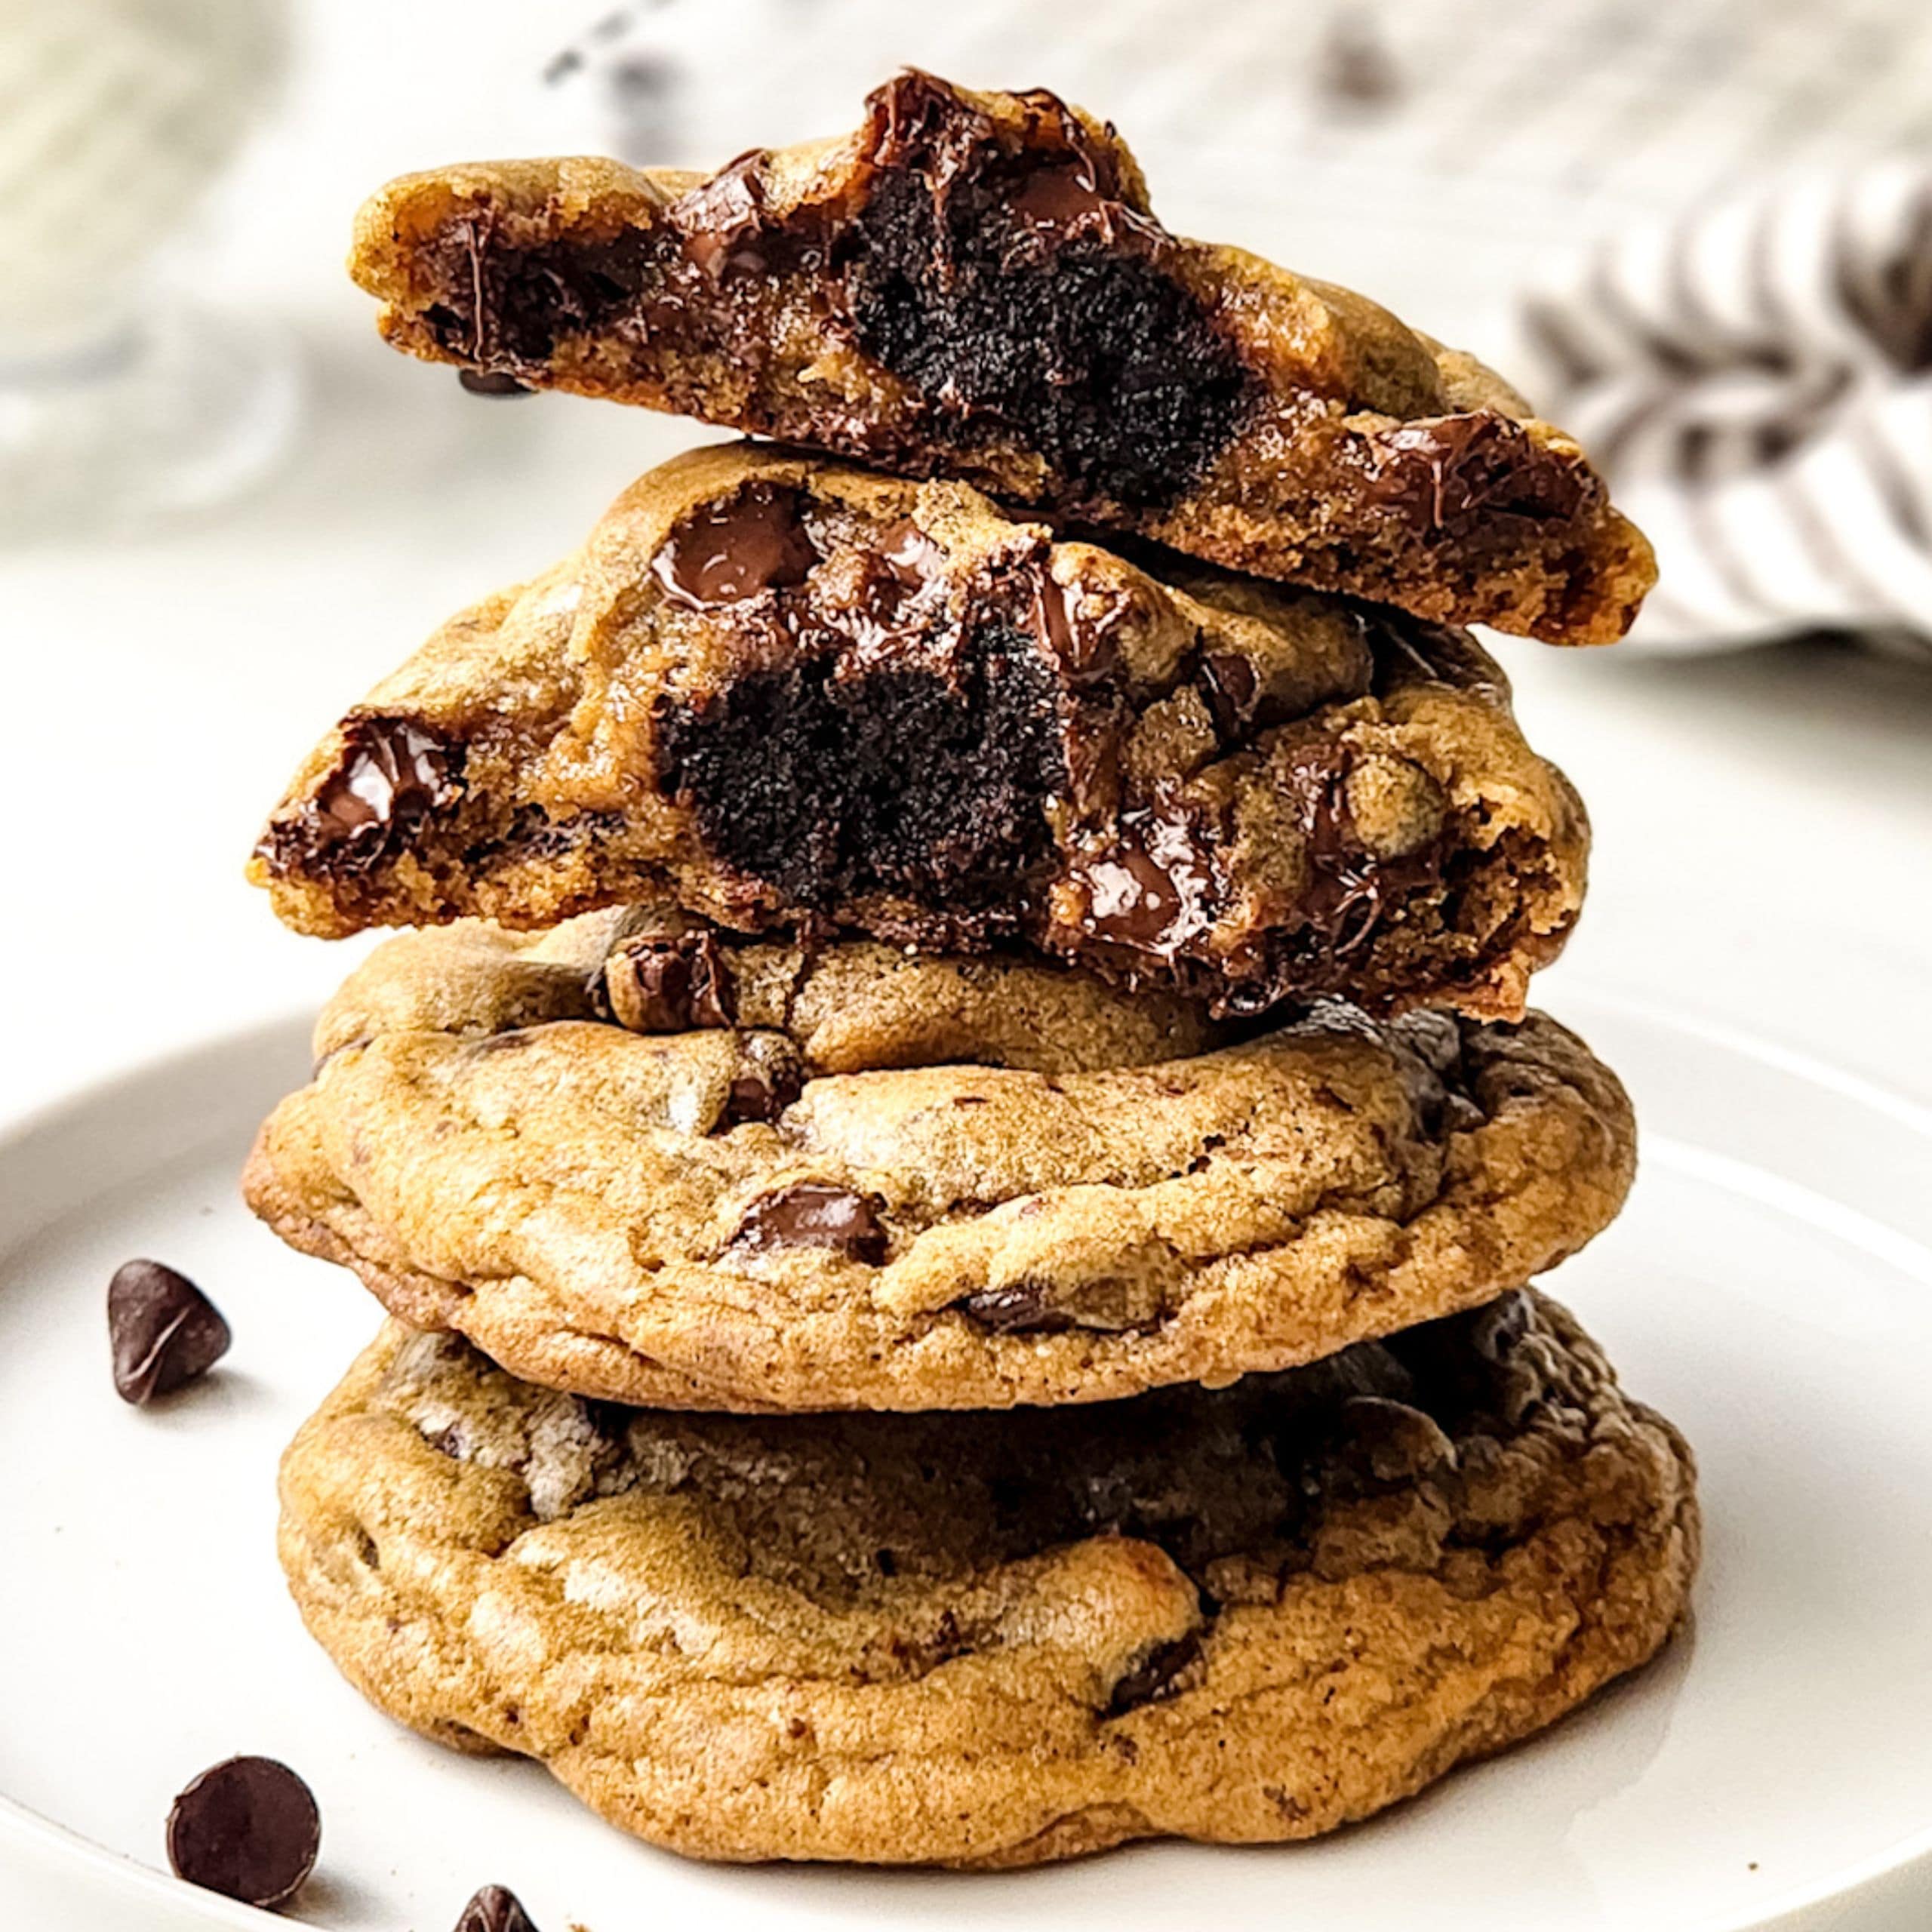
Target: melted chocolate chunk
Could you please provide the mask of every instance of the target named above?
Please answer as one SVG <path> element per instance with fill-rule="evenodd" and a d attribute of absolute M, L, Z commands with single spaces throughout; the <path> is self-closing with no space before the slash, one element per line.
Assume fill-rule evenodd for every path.
<path fill-rule="evenodd" d="M 264 1757 L 239 1756 L 217 1764 L 195 1779 L 176 1798 L 167 1820 L 167 1850 L 176 1875 L 192 1884 L 259 1907 L 275 1906 L 291 1898 L 311 1874 L 320 1847 L 320 1820 L 314 1797 L 303 1781 L 285 1765 Z"/>
<path fill-rule="evenodd" d="M 851 638 L 860 660 L 884 660 L 896 654 L 917 654 L 928 638 L 948 629 L 943 550 L 910 520 L 903 520 L 879 531 L 857 565 L 857 580 L 844 592 L 835 608 L 820 606 L 812 621 L 820 629 Z"/>
<path fill-rule="evenodd" d="M 802 1247 L 828 1248 L 873 1266 L 884 1262 L 889 1238 L 870 1200 L 851 1190 L 823 1183 L 803 1182 L 754 1201 L 740 1223 L 731 1245 L 760 1251 Z"/>
<path fill-rule="evenodd" d="M 1251 660 L 1235 653 L 1215 653 L 1205 655 L 1201 661 L 1200 678 L 1211 712 L 1224 740 L 1232 743 L 1242 741 L 1255 720 L 1260 681 Z"/>
<path fill-rule="evenodd" d="M 1066 1331 L 1077 1325 L 1074 1315 L 1065 1309 L 1054 1306 L 1049 1299 L 1051 1291 L 1047 1284 L 1023 1281 L 969 1295 L 955 1304 L 962 1312 L 995 1333 L 1054 1333 Z"/>
<path fill-rule="evenodd" d="M 1105 1713 L 1109 1717 L 1117 1717 L 1152 1702 L 1177 1694 L 1180 1687 L 1178 1679 L 1201 1655 L 1201 1640 L 1198 1632 L 1192 1632 L 1155 1649 L 1142 1664 L 1122 1677 L 1115 1684 Z"/>
<path fill-rule="evenodd" d="M 343 728 L 343 747 L 335 768 L 298 813 L 270 826 L 257 849 L 274 872 L 301 870 L 322 863 L 341 872 L 371 869 L 411 841 L 429 817 L 462 795 L 463 748 L 445 742 L 420 722 L 405 715 L 353 716 Z"/>
<path fill-rule="evenodd" d="M 1065 768 L 1054 681 L 1025 635 L 999 625 L 982 625 L 961 636 L 926 640 L 935 669 L 884 661 L 855 675 L 839 676 L 827 658 L 742 676 L 697 704 L 663 700 L 657 715 L 660 784 L 691 806 L 706 844 L 746 878 L 768 880 L 794 903 L 825 912 L 863 894 L 884 891 L 962 915 L 1012 905 L 1019 884 L 1043 869 L 1051 846 L 1045 803 L 1063 786 Z"/>
<path fill-rule="evenodd" d="M 640 1033 L 676 1033 L 700 1028 L 722 1028 L 733 1024 L 735 1010 L 731 971 L 713 933 L 697 931 L 674 934 L 634 935 L 617 946 L 603 969 L 605 990 L 613 1017 L 627 1029 Z"/>
<path fill-rule="evenodd" d="M 1070 689 L 1084 691 L 1118 678 L 1121 663 L 1115 632 L 1128 612 L 1125 603 L 1115 600 L 1095 614 L 1084 610 L 1085 592 L 1081 584 L 1063 585 L 1054 578 L 1044 558 L 1030 573 L 1029 625 L 1060 667 Z"/>
<path fill-rule="evenodd" d="M 1355 829 L 1346 794 L 1352 761 L 1340 747 L 1315 744 L 1303 748 L 1288 760 L 1288 789 L 1297 802 L 1311 872 L 1301 906 L 1309 928 L 1324 951 L 1334 959 L 1342 960 L 1366 947 L 1385 914 L 1410 893 L 1432 883 L 1440 875 L 1439 855 L 1433 842 L 1411 853 L 1383 858 L 1367 850 Z"/>
<path fill-rule="evenodd" d="M 175 1390 L 206 1373 L 229 1350 L 232 1334 L 224 1318 L 193 1282 L 171 1268 L 149 1260 L 134 1260 L 118 1268 L 109 1284 L 107 1302 L 114 1385 L 122 1399 L 137 1407 Z"/>
<path fill-rule="evenodd" d="M 1170 958 L 1184 950 L 1211 928 L 1220 885 L 1209 846 L 1197 829 L 1177 817 L 1143 811 L 1123 814 L 1119 840 L 1107 855 L 1081 861 L 1074 875 L 1087 894 L 1086 928 L 1097 937 Z"/>
<path fill-rule="evenodd" d="M 568 237 L 530 248 L 518 248 L 499 238 L 494 216 L 486 212 L 457 219 L 445 232 L 432 272 L 442 299 L 425 312 L 425 321 L 442 346 L 481 368 L 502 374 L 540 373 L 562 339 L 617 321 L 632 309 L 658 269 L 670 242 L 660 234 L 626 230 L 610 238 Z"/>
<path fill-rule="evenodd" d="M 752 1122 L 768 1123 L 777 1120 L 802 1092 L 802 1082 L 795 1069 L 776 1065 L 756 1073 L 739 1075 L 731 1081 L 725 1112 L 725 1122 L 729 1127 Z"/>
<path fill-rule="evenodd" d="M 1491 412 L 1478 412 L 1398 425 L 1375 435 L 1367 494 L 1375 507 L 1401 513 L 1422 537 L 1468 536 L 1478 527 L 1494 528 L 1498 518 L 1566 521 L 1577 515 L 1591 489 L 1591 480 L 1580 462 L 1537 445 L 1521 423 Z"/>
<path fill-rule="evenodd" d="M 1108 159 L 1057 101 L 1062 154 L 1004 152 L 987 118 L 931 76 L 909 73 L 872 96 L 869 141 L 875 174 L 869 195 L 837 245 L 847 268 L 844 297 L 860 346 L 928 399 L 927 432 L 935 441 L 969 448 L 989 430 L 1017 436 L 1037 446 L 1077 496 L 1151 509 L 1175 500 L 1232 437 L 1248 405 L 1253 383 L 1235 347 L 1164 263 L 1173 244 L 1153 220 L 1126 205 Z"/>
<path fill-rule="evenodd" d="M 768 591 L 800 585 L 820 557 L 804 525 L 798 491 L 784 486 L 754 481 L 724 503 L 706 506 L 675 528 L 652 561 L 652 571 L 672 599 L 691 608 L 705 609 L 754 598 Z"/>
<path fill-rule="evenodd" d="M 517 1897 L 505 1887 L 493 1884 L 481 1887 L 470 1899 L 454 1928 L 454 1932 L 537 1932 L 537 1929 Z"/>
<path fill-rule="evenodd" d="M 707 182 L 681 197 L 669 211 L 669 223 L 683 235 L 685 257 L 713 283 L 721 283 L 731 277 L 768 272 L 773 263 L 765 246 L 766 214 L 758 173 L 768 151 L 754 149 L 740 155 Z"/>

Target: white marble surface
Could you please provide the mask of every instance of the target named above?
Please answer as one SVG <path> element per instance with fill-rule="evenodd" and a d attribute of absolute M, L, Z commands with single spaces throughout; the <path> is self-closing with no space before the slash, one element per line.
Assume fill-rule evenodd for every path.
<path fill-rule="evenodd" d="M 239 874 L 259 820 L 298 758 L 337 711 L 454 608 L 550 560 L 635 472 L 701 433 L 661 418 L 558 398 L 491 403 L 381 348 L 339 265 L 348 214 L 361 192 L 400 168 L 515 146 L 546 32 L 504 11 L 429 0 L 370 32 L 376 10 L 358 2 L 305 17 L 295 78 L 277 121 L 206 223 L 212 289 L 291 332 L 307 365 L 311 428 L 284 473 L 232 513 L 137 541 L 86 539 L 0 554 L 7 749 L 0 775 L 7 837 L 10 1028 L 1 1074 L 11 1098 L 56 1091 L 214 1030 L 315 1003 L 344 970 L 346 951 L 284 934 Z M 1541 984 L 1556 1011 L 1572 974 L 1767 1035 L 1919 1097 L 1932 1099 L 1932 677 L 1844 651 L 1793 648 L 1679 665 L 1611 652 L 1560 652 L 1509 639 L 1500 645 L 1535 741 L 1564 764 L 1588 797 L 1598 834 L 1593 902 L 1567 957 Z M 1373 288 L 1438 333 L 1484 342 L 1497 321 L 1488 276 L 1411 232 L 1390 229 Z M 1234 236 L 1360 275 L 1372 250 L 1358 226 L 1284 192 L 1278 221 L 1248 212 Z M 1197 187 L 1179 223 L 1211 220 Z"/>

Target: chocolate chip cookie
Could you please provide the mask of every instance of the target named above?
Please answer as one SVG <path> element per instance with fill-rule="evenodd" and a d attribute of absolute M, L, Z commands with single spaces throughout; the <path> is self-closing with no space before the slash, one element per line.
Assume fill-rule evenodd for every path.
<path fill-rule="evenodd" d="M 1158 1835 L 1247 1843 L 1306 1838 L 1367 1815 L 1542 1727 L 1654 1654 L 1684 1614 L 1700 1540 L 1691 1454 L 1669 1423 L 1621 1394 L 1601 1355 L 1562 1308 L 1527 1292 L 1287 1373 L 1099 1406 L 1004 1416 L 729 1417 L 629 1411 L 537 1390 L 505 1376 L 463 1341 L 388 1327 L 289 1450 L 281 1470 L 281 1556 L 303 1618 L 354 1685 L 388 1713 L 449 1745 L 528 1755 L 625 1830 L 700 1857 L 1017 1866 Z"/>
<path fill-rule="evenodd" d="M 735 1409 L 967 1408 L 1091 1401 L 1287 1366 L 1500 1294 L 1578 1248 L 1613 1219 L 1632 1177 L 1634 1130 L 1621 1088 L 1575 1038 L 1546 1017 L 1490 1027 L 1422 1013 L 1380 1025 L 1338 1006 L 1294 1025 L 1195 1051 L 1184 1020 L 1123 1020 L 1119 996 L 1084 982 L 1048 995 L 1040 968 L 895 960 L 882 948 L 806 955 L 720 943 L 678 955 L 712 993 L 632 1015 L 648 1032 L 592 1017 L 635 971 L 634 920 L 593 921 L 533 946 L 461 928 L 392 942 L 323 1019 L 318 1072 L 265 1124 L 244 1179 L 249 1204 L 292 1246 L 352 1268 L 392 1312 L 420 1327 L 460 1330 L 517 1375 L 577 1392 L 657 1406 Z"/>
<path fill-rule="evenodd" d="M 623 400 L 835 451 L 904 475 L 961 477 L 1009 501 L 1151 538 L 1224 567 L 1377 600 L 1435 620 L 1485 623 L 1568 644 L 1620 637 L 1655 577 L 1651 552 L 1577 446 L 1482 366 L 1420 335 L 1358 294 L 1291 274 L 1244 251 L 1178 239 L 1155 220 L 1140 168 L 1114 131 L 1044 92 L 978 94 L 908 72 L 870 96 L 863 127 L 845 139 L 746 154 L 714 177 L 580 158 L 457 166 L 393 182 L 361 211 L 350 264 L 398 348 L 515 382 Z"/>
<path fill-rule="evenodd" d="M 1331 992 L 1382 1013 L 1421 1004 L 1514 1018 L 1532 970 L 1558 950 L 1582 903 L 1588 828 L 1574 791 L 1521 737 L 1500 673 L 1466 635 L 1324 597 L 1231 578 L 1171 558 L 1140 563 L 1008 518 L 969 487 L 886 479 L 797 454 L 744 445 L 695 451 L 650 474 L 620 498 L 576 556 L 457 617 L 329 734 L 272 815 L 252 865 L 285 921 L 324 935 L 478 914 L 527 929 L 599 906 L 662 895 L 738 929 L 838 928 L 924 950 L 972 951 L 1019 942 L 1131 987 L 1165 988 L 1239 1014 Z"/>

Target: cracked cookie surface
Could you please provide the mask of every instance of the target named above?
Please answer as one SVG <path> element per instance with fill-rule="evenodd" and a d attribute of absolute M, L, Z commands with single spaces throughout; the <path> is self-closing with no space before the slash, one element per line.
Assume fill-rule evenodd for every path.
<path fill-rule="evenodd" d="M 518 1375 L 549 1386 L 653 1406 L 740 1409 L 968 1408 L 1091 1401 L 1291 1365 L 1500 1294 L 1562 1260 L 1614 1219 L 1633 1172 L 1635 1129 L 1622 1088 L 1577 1040 L 1546 1017 L 1487 1026 L 1421 1013 L 1383 1023 L 1334 1006 L 1293 1025 L 1216 1044 L 1183 1010 L 1165 1020 L 1078 977 L 993 961 L 906 961 L 880 947 L 795 951 L 697 939 L 714 958 L 663 1011 L 665 980 L 651 968 L 645 1032 L 585 1015 L 636 998 L 637 948 L 666 943 L 661 921 L 592 918 L 535 943 L 463 928 L 395 940 L 357 974 L 322 1020 L 317 1075 L 263 1126 L 244 1180 L 250 1205 L 293 1246 L 352 1267 L 394 1313 L 421 1327 L 459 1329 Z"/>
<path fill-rule="evenodd" d="M 580 158 L 457 166 L 396 180 L 359 214 L 350 265 L 392 343 L 411 353 L 516 381 L 633 402 L 834 451 L 902 475 L 960 476 L 1009 501 L 1153 539 L 1227 568 L 1372 598 L 1438 621 L 1485 623 L 1561 642 L 1603 642 L 1622 635 L 1655 574 L 1648 544 L 1617 511 L 1579 446 L 1470 357 L 1446 350 L 1358 294 L 1291 274 L 1242 251 L 1177 238 L 1154 219 L 1139 168 L 1114 131 L 1042 91 L 981 94 L 907 72 L 873 93 L 863 128 L 846 138 L 745 155 L 714 177 Z"/>
<path fill-rule="evenodd" d="M 607 512 L 583 549 L 537 580 L 466 611 L 341 720 L 272 814 L 251 868 L 289 924 L 325 935 L 478 915 L 528 929 L 601 906 L 668 894 L 692 911 L 745 931 L 841 930 L 928 951 L 1024 946 L 1132 986 L 1173 990 L 1238 1014 L 1335 993 L 1377 1012 L 1442 1004 L 1481 1017 L 1515 1017 L 1532 971 L 1558 952 L 1582 906 L 1589 832 L 1574 791 L 1523 741 L 1500 672 L 1466 635 L 1334 599 L 1229 577 L 1171 556 L 1140 563 L 1009 518 L 965 485 L 897 481 L 787 451 L 742 445 L 693 451 L 644 477 Z"/>
<path fill-rule="evenodd" d="M 623 1829 L 700 1857 L 1024 1866 L 1155 1835 L 1251 1843 L 1306 1838 L 1367 1815 L 1545 1726 L 1654 1653 L 1684 1614 L 1699 1541 L 1690 1453 L 1667 1422 L 1620 1393 L 1601 1355 L 1562 1308 L 1527 1292 L 1289 1373 L 1092 1407 L 995 1417 L 688 1417 L 589 1403 L 513 1381 L 463 1342 L 389 1325 L 294 1441 L 281 1467 L 281 1558 L 305 1621 L 354 1685 L 393 1716 L 448 1744 L 525 1753 Z"/>

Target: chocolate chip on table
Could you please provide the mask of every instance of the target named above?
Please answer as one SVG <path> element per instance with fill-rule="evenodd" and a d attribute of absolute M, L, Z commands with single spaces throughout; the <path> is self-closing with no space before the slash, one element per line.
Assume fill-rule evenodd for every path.
<path fill-rule="evenodd" d="M 303 1780 L 286 1766 L 269 1758 L 243 1755 L 226 1760 L 202 1773 L 176 1798 L 166 1823 L 169 1863 L 177 1875 L 192 1884 L 259 1907 L 277 1906 L 290 1899 L 307 1879 L 316 1862 L 320 1842 L 320 1818 L 313 1795 Z"/>
<path fill-rule="evenodd" d="M 468 1902 L 453 1932 L 537 1932 L 518 1898 L 506 1887 L 491 1884 L 479 1889 Z"/>
<path fill-rule="evenodd" d="M 123 1265 L 112 1278 L 108 1292 L 108 1315 L 115 1388 L 125 1401 L 139 1406 L 205 1374 L 230 1347 L 231 1332 L 225 1320 L 195 1284 L 175 1270 L 152 1260 L 137 1258 Z"/>
<path fill-rule="evenodd" d="M 458 371 L 460 385 L 465 391 L 475 395 L 492 397 L 518 396 L 534 393 L 531 387 L 506 373 L 463 368 Z"/>

